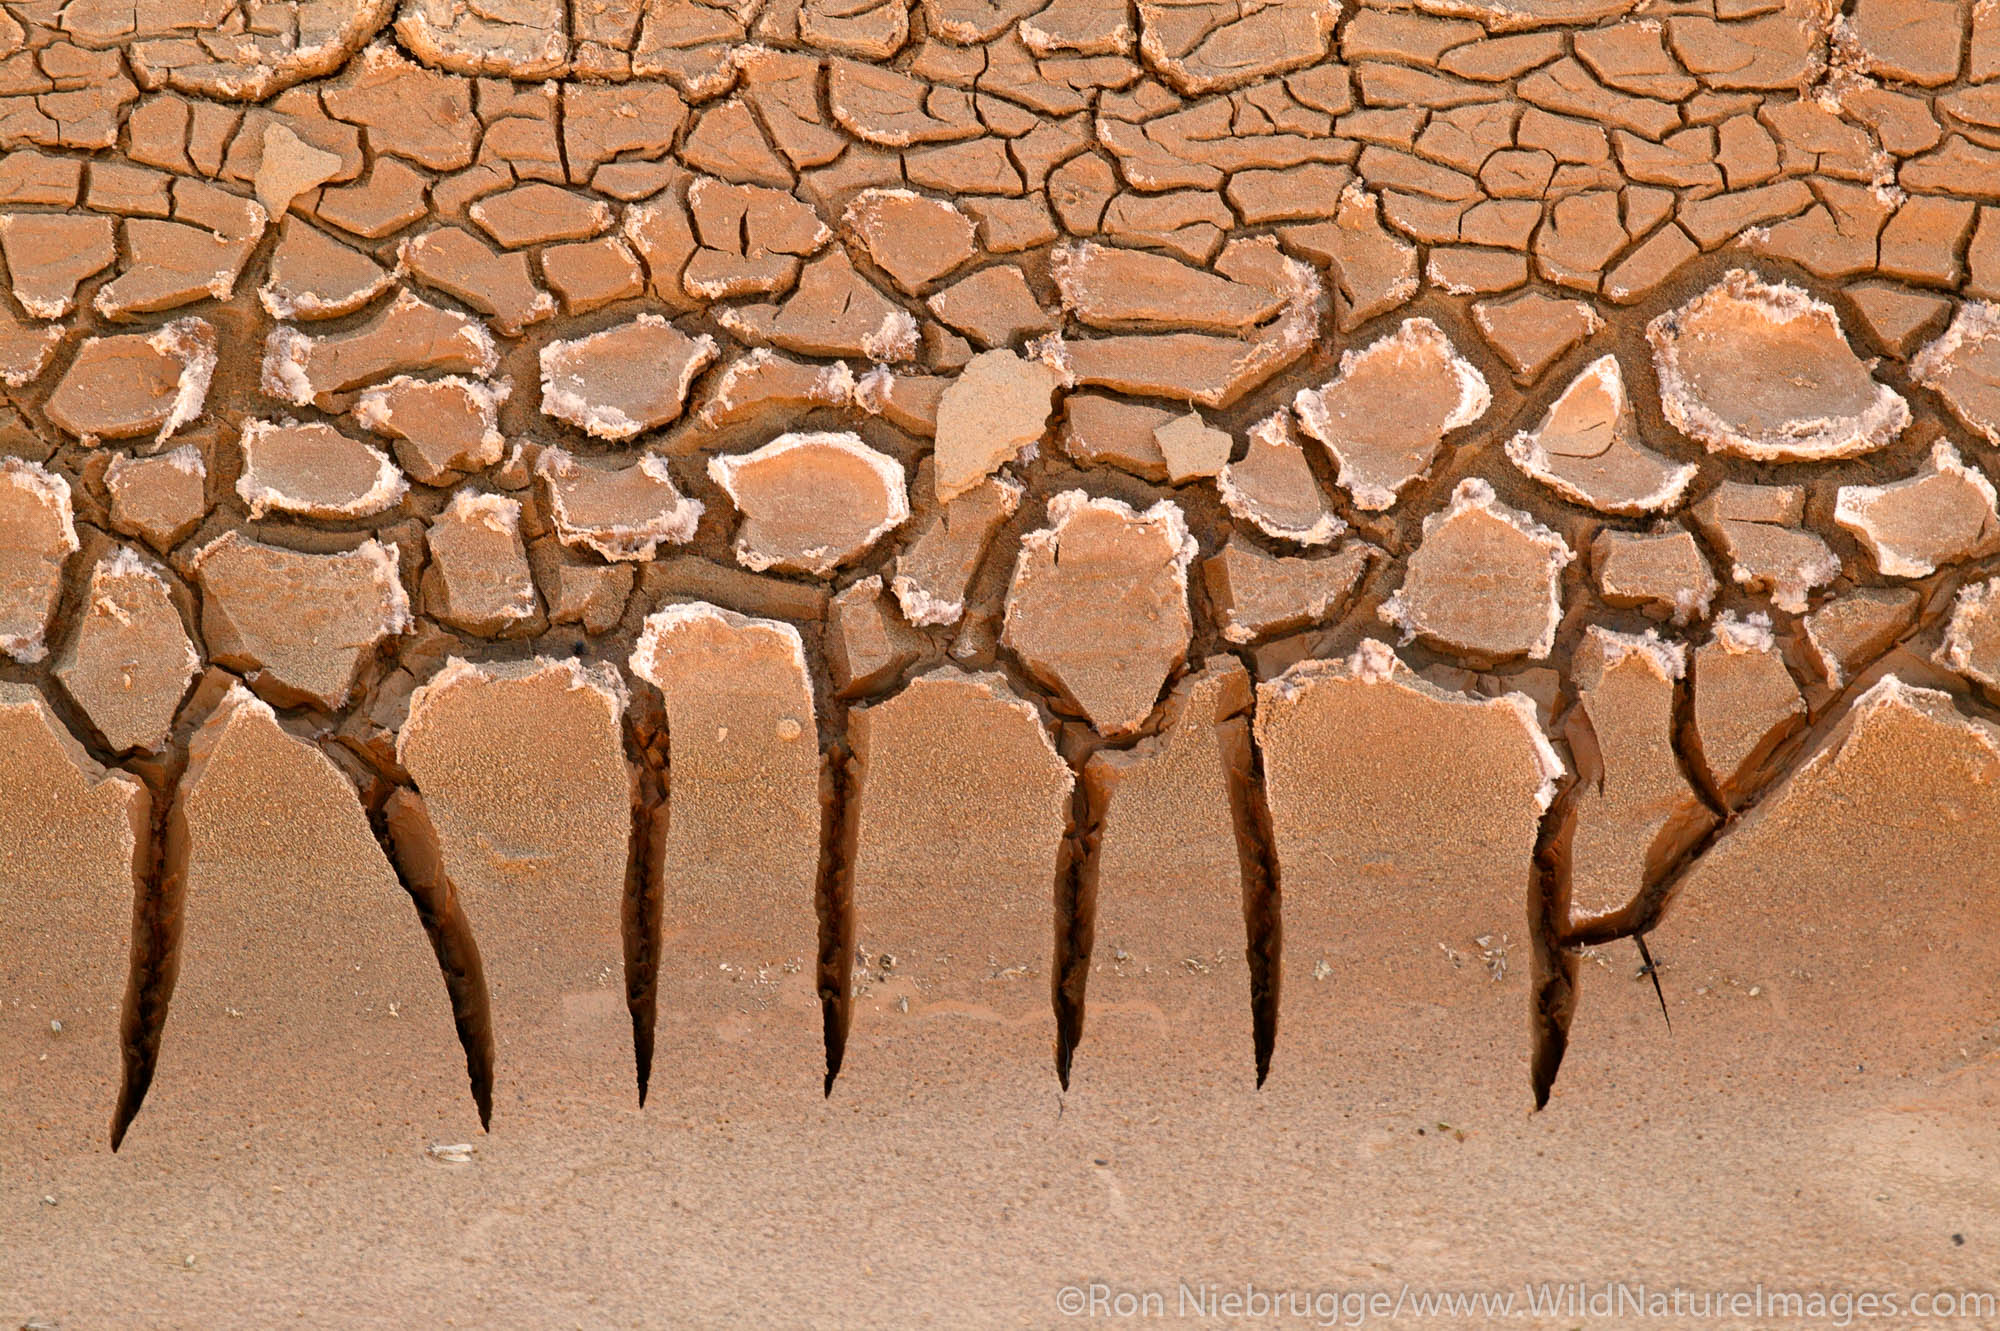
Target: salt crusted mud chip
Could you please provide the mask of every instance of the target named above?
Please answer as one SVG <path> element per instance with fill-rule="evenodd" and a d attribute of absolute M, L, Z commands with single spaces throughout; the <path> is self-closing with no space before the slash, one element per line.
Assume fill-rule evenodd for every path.
<path fill-rule="evenodd" d="M 624 440 L 679 418 L 694 378 L 717 358 L 716 342 L 706 333 L 689 338 L 657 314 L 641 314 L 631 321 L 576 340 L 550 342 L 540 352 L 543 414 L 606 440 Z"/>
<path fill-rule="evenodd" d="M 1196 330 L 1214 332 L 1240 332 L 1275 316 L 1286 299 L 1281 291 L 1234 281 L 1227 277 L 1184 264 L 1166 255 L 1086 241 L 1058 246 L 1050 256 L 1050 270 L 1065 308 L 1088 326 L 1116 331 Z"/>
<path fill-rule="evenodd" d="M 1442 330 L 1428 318 L 1413 318 L 1360 351 L 1343 352 L 1337 377 L 1317 390 L 1300 390 L 1292 406 L 1305 433 L 1324 444 L 1338 466 L 1338 482 L 1363 510 L 1384 510 L 1394 505 L 1401 490 L 1426 473 L 1448 434 L 1481 419 L 1492 403 L 1485 377 L 1458 353 Z"/>
<path fill-rule="evenodd" d="M 69 482 L 35 462 L 13 457 L 0 458 L 0 650 L 24 665 L 39 662 L 47 655 L 46 634 L 60 596 L 62 573 L 68 557 L 79 550 Z"/>
<path fill-rule="evenodd" d="M 1947 629 L 1933 659 L 1939 664 L 1961 675 L 1987 691 L 2000 691 L 2000 577 L 1964 587 L 1956 595 Z"/>
<path fill-rule="evenodd" d="M 904 188 L 863 190 L 849 202 L 843 214 L 842 225 L 855 235 L 870 257 L 905 293 L 914 294 L 977 256 L 979 251 L 972 222 L 951 201 L 928 197 Z"/>
<path fill-rule="evenodd" d="M 351 410 L 355 421 L 375 434 L 393 439 L 399 462 L 420 484 L 447 484 L 459 475 L 499 463 L 506 443 L 498 422 L 499 411 L 512 392 L 511 380 L 479 381 L 452 374 L 431 380 L 402 375 L 362 391 Z"/>
<path fill-rule="evenodd" d="M 342 519 L 375 515 L 402 503 L 409 484 L 386 453 L 319 422 L 251 420 L 244 422 L 238 442 L 244 463 L 235 488 L 254 521 L 273 511 L 323 519 Z"/>
<path fill-rule="evenodd" d="M 1841 563 L 1821 537 L 1797 527 L 1804 517 L 1805 494 L 1803 486 L 1760 486 L 1728 481 L 1689 510 L 1697 525 L 1731 562 L 1731 579 L 1739 585 L 1768 592 L 1775 607 L 1793 614 L 1805 612 L 1808 592 L 1832 582 L 1841 572 Z"/>
<path fill-rule="evenodd" d="M 1211 606 L 1222 621 L 1222 637 L 1231 644 L 1244 645 L 1274 634 L 1297 630 L 1326 620 L 1339 611 L 1355 591 L 1371 565 L 1383 552 L 1373 546 L 1354 542 L 1328 558 L 1276 557 L 1232 533 L 1222 551 L 1202 562 L 1203 581 Z"/>
<path fill-rule="evenodd" d="M 1833 308 L 1795 285 L 1767 283 L 1737 268 L 1685 306 L 1658 316 L 1646 327 L 1660 385 L 1662 408 L 1670 424 L 1716 453 L 1769 462 L 1833 460 L 1871 453 L 1894 440 L 1911 420 L 1908 406 L 1893 389 L 1876 381 L 1846 341 Z"/>
<path fill-rule="evenodd" d="M 708 462 L 708 474 L 745 516 L 733 543 L 739 563 L 758 572 L 772 568 L 827 577 L 840 565 L 855 558 L 910 518 L 906 478 L 901 464 L 849 432 L 787 433 L 748 454 L 716 456 Z"/>
<path fill-rule="evenodd" d="M 1817 671 L 1828 688 L 1841 689 L 1853 675 L 1887 654 L 1916 623 L 1922 599 L 1914 588 L 1860 588 L 1827 602 L 1805 618 L 1801 644 L 1805 661 Z"/>
<path fill-rule="evenodd" d="M 1561 618 L 1560 573 L 1575 556 L 1561 536 L 1524 514 L 1500 505 L 1487 481 L 1473 476 L 1458 483 L 1445 510 L 1424 518 L 1422 541 L 1408 560 L 1403 586 L 1379 608 L 1383 621 L 1402 627 L 1406 642 L 1418 637 L 1476 663 L 1489 663 L 1521 655 L 1540 660 L 1549 656 Z"/>
<path fill-rule="evenodd" d="M 1218 494 L 1228 513 L 1271 536 L 1309 546 L 1329 544 L 1347 530 L 1347 524 L 1328 505 L 1293 430 L 1290 415 L 1280 409 L 1251 427 L 1244 458 L 1224 465 L 1214 478 Z"/>
<path fill-rule="evenodd" d="M 398 274 L 295 216 L 285 216 L 279 226 L 279 240 L 268 262 L 266 282 L 258 289 L 259 300 L 266 313 L 277 320 L 312 320 L 337 317 L 358 311 L 396 283 Z"/>
<path fill-rule="evenodd" d="M 1591 561 L 1601 595 L 1609 606 L 1641 609 L 1656 617 L 1667 617 L 1677 626 L 1706 617 L 1719 587 L 1712 569 L 1693 535 L 1683 528 L 1670 526 L 1646 533 L 1630 533 L 1607 529 L 1597 535 L 1591 547 Z"/>
<path fill-rule="evenodd" d="M 385 308 L 357 329 L 317 337 L 280 323 L 269 332 L 261 374 L 261 390 L 273 398 L 296 405 L 335 409 L 339 395 L 398 374 L 417 372 L 489 376 L 498 365 L 499 352 L 493 335 L 480 320 L 433 306 L 405 289 Z"/>
<path fill-rule="evenodd" d="M 1961 306 L 1944 333 L 1923 348 L 1910 362 L 1910 374 L 1917 383 L 1937 391 L 1956 417 L 1969 428 L 1978 431 L 1989 443 L 2000 444 L 2000 305 L 1984 302 L 1968 302 Z"/>
<path fill-rule="evenodd" d="M 1637 421 L 1616 356 L 1608 354 L 1589 364 L 1552 404 L 1535 430 L 1516 433 L 1506 446 L 1506 454 L 1515 465 L 1568 500 L 1602 512 L 1631 516 L 1677 508 L 1699 470 L 1694 463 L 1675 464 L 1639 443 Z"/>
<path fill-rule="evenodd" d="M 176 713 L 189 684 L 202 665 L 163 578 L 130 548 L 120 547 L 93 567 L 80 617 L 55 663 L 54 674 L 65 692 L 75 700 L 113 751 L 158 751 L 168 740 Z"/>
<path fill-rule="evenodd" d="M 426 606 L 441 622 L 470 634 L 493 636 L 536 616 L 540 604 L 521 534 L 521 503 L 507 496 L 479 492 L 461 488 L 428 528 L 427 543 L 431 557 L 423 582 Z"/>
<path fill-rule="evenodd" d="M 1007 594 L 1002 641 L 1043 684 L 1077 707 L 1102 734 L 1119 735 L 1135 731 L 1151 714 L 1167 677 L 1184 662 L 1192 631 L 1187 570 L 1198 550 L 1179 507 L 1163 499 L 1141 513 L 1117 499 L 1092 498 L 1079 489 L 1059 493 L 1048 502 L 1049 526 L 1024 536 Z"/>
<path fill-rule="evenodd" d="M 139 458 L 122 453 L 113 458 L 105 472 L 104 483 L 111 497 L 110 525 L 118 532 L 140 537 L 162 554 L 190 534 L 207 514 L 206 467 L 200 450 L 190 443 L 153 457 Z"/>
<path fill-rule="evenodd" d="M 189 573 L 202 587 L 202 631 L 214 661 L 234 669 L 254 671 L 258 690 L 285 705 L 308 703 L 334 711 L 346 705 L 365 658 L 383 639 L 410 631 L 414 621 L 398 567 L 398 547 L 369 538 L 352 551 L 338 554 L 307 554 L 254 541 L 232 530 L 199 549 L 189 561 Z"/>
<path fill-rule="evenodd" d="M 63 317 L 75 308 L 78 284 L 118 262 L 113 218 L 87 214 L 35 213 L 0 213 L 0 253 L 4 254 L 14 297 L 29 317 L 46 320 Z"/>
<path fill-rule="evenodd" d="M 203 319 L 188 317 L 171 322 L 152 332 L 93 338 L 83 344 L 43 408 L 52 422 L 82 440 L 127 439 L 151 433 L 156 445 L 201 415 L 218 358 L 216 330 Z"/>
<path fill-rule="evenodd" d="M 675 486 L 665 458 L 648 453 L 627 467 L 611 468 L 580 461 L 563 449 L 544 447 L 534 469 L 546 488 L 552 522 L 563 545 L 589 548 L 610 561 L 651 561 L 661 543 L 684 544 L 692 539 L 705 506 L 700 501 L 683 496 Z"/>
<path fill-rule="evenodd" d="M 804 355 L 859 358 L 888 363 L 907 361 L 916 354 L 920 332 L 915 317 L 875 289 L 857 273 L 845 251 L 837 245 L 804 266 L 794 291 L 780 302 L 725 306 L 713 314 L 724 329 L 750 345 L 769 345 Z"/>
<path fill-rule="evenodd" d="M 1942 565 L 1990 553 L 2000 546 L 2000 519 L 1993 485 L 1979 468 L 1966 465 L 1948 440 L 1935 441 L 1925 466 L 1912 478 L 1880 486 L 1844 486 L 1839 489 L 1835 511 L 1835 523 L 1853 533 L 1885 576 L 1915 578 L 1928 576 Z"/>

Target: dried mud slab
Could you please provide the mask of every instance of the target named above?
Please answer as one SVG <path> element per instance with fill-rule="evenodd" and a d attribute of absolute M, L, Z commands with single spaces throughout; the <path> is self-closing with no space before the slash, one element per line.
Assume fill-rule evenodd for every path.
<path fill-rule="evenodd" d="M 843 1076 L 867 1086 L 906 1086 L 915 1072 L 927 1077 L 962 1060 L 967 1050 L 1002 1055 L 1015 1076 L 1044 1077 L 1056 1032 L 1049 999 L 1059 858 L 1070 821 L 1074 777 L 1056 751 L 1043 715 L 995 672 L 964 672 L 948 665 L 919 676 L 890 698 L 850 711 L 855 840 L 852 885 L 855 926 L 854 1035 Z"/>
<path fill-rule="evenodd" d="M 80 549 L 74 518 L 71 489 L 67 481 L 34 462 L 11 457 L 0 459 L 0 649 L 17 662 L 34 663 L 47 656 L 47 637 L 61 591 L 63 571 L 70 556 Z"/>
<path fill-rule="evenodd" d="M 244 462 L 235 488 L 255 520 L 274 512 L 317 518 L 351 518 L 371 516 L 400 504 L 409 484 L 387 455 L 324 424 L 254 420 L 245 422 L 238 443 Z"/>
<path fill-rule="evenodd" d="M 73 633 L 56 658 L 53 674 L 112 751 L 157 751 L 166 746 L 183 697 L 203 664 L 164 579 L 154 567 L 128 547 L 120 547 L 94 565 L 85 592 L 85 603 Z"/>
<path fill-rule="evenodd" d="M 130 775 L 108 771 L 86 754 L 32 685 L 0 682 L 0 737 L 9 756 L 6 800 L 0 802 L 0 965 L 9 998 L 0 1008 L 0 1087 L 9 1106 L 9 1130 L 0 1143 L 0 1160 L 40 1177 L 47 1163 L 103 1146 L 120 1078 L 120 1013 L 124 999 L 135 893 L 150 867 L 151 803 L 146 787 Z"/>
<path fill-rule="evenodd" d="M 1991 896 L 1980 888 L 1994 852 L 1994 770 L 2000 737 L 1989 722 L 1964 716 L 1946 694 L 1906 684 L 1891 673 L 1869 688 L 1805 761 L 1716 845 L 1684 880 L 1653 939 L 1654 952 L 1670 967 L 1666 989 L 1676 1040 L 1646 1053 L 1657 1073 L 1628 1072 L 1649 1082 L 1705 1087 L 1726 1084 L 1725 1067 L 1750 1075 L 1746 1091 L 1780 1083 L 1825 1086 L 1858 1074 L 1911 1076 L 1959 1065 L 1988 1047 L 1993 978 Z"/>
<path fill-rule="evenodd" d="M 1882 486 L 1842 486 L 1838 493 L 1834 521 L 1855 535 L 1882 575 L 1909 578 L 1927 577 L 1941 566 L 2000 550 L 2000 516 L 1992 483 L 1980 469 L 1966 464 L 1948 440 L 1935 443 L 1924 467 L 1912 478 Z"/>
<path fill-rule="evenodd" d="M 1163 707 L 1160 732 L 1128 749 L 1094 753 L 1083 769 L 1084 788 L 1098 828 L 1086 1045 L 1078 1056 L 1084 1082 L 1137 1083 L 1175 1050 L 1200 1049 L 1205 1075 L 1248 1077 L 1253 1072 L 1249 946 L 1235 791 L 1250 779 L 1252 679 L 1232 657 L 1215 656 L 1178 683 Z"/>
<path fill-rule="evenodd" d="M 398 570 L 398 547 L 367 539 L 351 551 L 339 554 L 308 554 L 253 541 L 232 530 L 194 553 L 188 566 L 203 593 L 202 630 L 212 661 L 246 673 L 259 692 L 283 705 L 313 704 L 338 711 L 350 697 L 363 663 L 384 640 L 411 630 L 413 623 L 408 595 Z"/>
<path fill-rule="evenodd" d="M 217 333 L 205 320 L 189 317 L 166 325 L 156 332 L 95 338 L 85 342 L 43 407 L 52 423 L 87 443 L 107 439 L 122 440 L 150 434 L 157 445 L 201 415 L 218 361 Z"/>
<path fill-rule="evenodd" d="M 481 666 L 455 657 L 413 692 L 395 753 L 426 801 L 450 873 L 479 942 L 495 1012 L 502 1079 L 544 1097 L 578 1093 L 605 1098 L 630 1085 L 617 1069 L 627 1065 L 620 922 L 634 790 L 619 728 L 627 695 L 615 668 L 546 658 Z M 574 1086 L 540 1085 L 541 1073 L 519 1060 L 568 1064 L 573 1056 Z"/>
<path fill-rule="evenodd" d="M 643 314 L 631 322 L 574 341 L 549 343 L 539 352 L 542 382 L 541 409 L 547 417 L 573 425 L 593 437 L 621 441 L 679 418 L 694 377 L 717 357 L 715 342 L 706 333 L 690 338 L 657 315 Z"/>
<path fill-rule="evenodd" d="M 1877 381 L 1847 343 L 1833 308 L 1794 285 L 1766 283 L 1745 270 L 1734 269 L 1693 301 L 1652 321 L 1646 328 L 1660 385 L 1662 407 L 1670 424 L 1717 453 L 1765 462 L 1832 460 L 1868 454 L 1895 440 L 1910 421 L 1909 407 L 1893 389 Z"/>
<path fill-rule="evenodd" d="M 661 690 L 669 748 L 666 816 L 654 819 L 652 862 L 660 866 L 663 1056 L 676 1077 L 711 1077 L 719 1041 L 734 1048 L 740 1072 L 768 1080 L 778 1059 L 784 1086 L 809 1096 L 816 1090 L 823 1052 L 818 987 L 819 922 L 815 902 L 821 851 L 821 768 L 812 682 L 801 635 L 791 624 L 746 616 L 699 601 L 671 605 L 648 617 L 630 662 L 634 675 Z"/>
<path fill-rule="evenodd" d="M 1985 302 L 1969 302 L 1959 308 L 1946 332 L 1923 348 L 1910 363 L 1911 376 L 1921 385 L 1935 390 L 1961 423 L 1984 436 L 1989 443 L 2000 443 L 2000 307 Z"/>
<path fill-rule="evenodd" d="M 1572 923 L 1610 914 L 1629 904 L 1668 872 L 1717 822 L 1684 772 L 1674 745 L 1677 686 L 1686 673 L 1686 649 L 1649 631 L 1643 635 L 1620 634 L 1592 626 L 1577 653 L 1578 701 L 1562 729 L 1578 768 L 1578 789 L 1572 842 L 1569 917 Z"/>
<path fill-rule="evenodd" d="M 1458 1090 L 1524 1085 L 1527 1051 L 1521 1033 L 1528 1000 L 1525 906 L 1539 824 L 1563 771 L 1525 694 L 1477 697 L 1440 688 L 1410 671 L 1387 644 L 1369 639 L 1348 660 L 1309 660 L 1258 686 L 1255 726 L 1283 892 L 1284 1002 L 1273 1075 L 1339 1075 L 1349 1083 L 1430 1088 L 1438 1066 L 1453 1067 Z"/>
<path fill-rule="evenodd" d="M 353 783 L 317 747 L 283 729 L 270 707 L 234 683 L 193 739 L 166 828 L 166 872 L 186 895 L 179 925 L 178 971 L 155 1078 L 131 1140 L 180 1131 L 215 1136 L 244 1131 L 348 1141 L 373 1136 L 408 1141 L 436 1131 L 464 1132 L 475 1114 L 463 1082 L 446 989 L 415 904 L 399 882 L 368 824 Z"/>

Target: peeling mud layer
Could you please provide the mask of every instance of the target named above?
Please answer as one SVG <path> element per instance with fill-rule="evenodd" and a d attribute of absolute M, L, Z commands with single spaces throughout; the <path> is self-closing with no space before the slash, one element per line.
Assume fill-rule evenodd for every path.
<path fill-rule="evenodd" d="M 1715 1286 L 1986 1288 L 2000 1234 L 2000 498 L 2000 6 L 1986 0 L 771 0 L 474 6 L 431 0 L 115 6 L 76 1 L 0 14 L 0 1324 L 218 1327 L 301 1316 L 314 1325 L 1038 1325 L 1069 1283 L 1500 1287 L 1517 1277 Z M 1770 1198 L 1805 1197 L 1835 1221 L 1804 1234 L 1770 1219 Z"/>

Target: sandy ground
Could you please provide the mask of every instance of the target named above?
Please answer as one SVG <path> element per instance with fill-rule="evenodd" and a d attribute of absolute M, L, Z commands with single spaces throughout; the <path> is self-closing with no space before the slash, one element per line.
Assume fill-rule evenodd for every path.
<path fill-rule="evenodd" d="M 0 1325 L 63 1328 L 381 1327 L 547 1328 L 1176 1325 L 1642 1326 L 1995 1326 L 1995 1314 L 1929 1319 L 1910 1309 L 1913 1294 L 1992 1290 L 2000 1224 L 2000 1060 L 1986 1059 L 1929 1082 L 1859 1078 L 1830 1094 L 1685 1093 L 1638 1061 L 1623 1081 L 1563 1086 L 1541 1114 L 1518 1102 L 1481 1108 L 1444 1088 L 1425 1096 L 1392 1095 L 1282 1057 L 1263 1091 L 1232 1068 L 1106 1022 L 1081 1052 L 1071 1093 L 1029 1073 L 1034 1040 L 1019 1031 L 977 1033 L 963 1049 L 984 1071 L 954 1078 L 949 1058 L 866 1065 L 822 1100 L 808 1077 L 774 1092 L 744 1065 L 709 1083 L 669 1073 L 647 1106 L 506 1092 L 467 1164 L 444 1163 L 399 1130 L 290 1116 L 250 1129 L 150 1133 L 144 1116 L 120 1155 L 97 1149 L 0 1178 Z M 1710 1295 L 1765 1290 L 1895 1297 L 1897 1312 L 1872 1319 L 1734 1314 Z M 1427 1311 L 1418 1300 L 1439 1293 L 1513 1295 L 1512 1311 Z M 1533 1315 L 1529 1286 L 1585 1281 L 1590 1303 Z M 1627 1296 L 1699 1298 L 1645 1317 L 1601 1303 L 1620 1284 Z M 1298 1299 L 1268 1317 L 1223 1301 L 1248 1289 Z M 1121 1317 L 1116 1296 L 1161 1296 Z M 1113 1042 L 1145 1059 L 1117 1062 Z"/>

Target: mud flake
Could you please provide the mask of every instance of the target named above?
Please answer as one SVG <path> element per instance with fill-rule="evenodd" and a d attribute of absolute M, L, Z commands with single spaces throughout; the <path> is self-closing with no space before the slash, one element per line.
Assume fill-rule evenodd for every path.
<path fill-rule="evenodd" d="M 1293 430 L 1290 415 L 1280 410 L 1251 427 L 1244 458 L 1225 464 L 1216 474 L 1216 486 L 1223 505 L 1232 516 L 1248 522 L 1268 535 L 1310 546 L 1329 544 L 1344 532 L 1348 525 L 1330 509 Z"/>
<path fill-rule="evenodd" d="M 1048 502 L 1049 525 L 1024 537 L 1007 595 L 1002 641 L 1040 681 L 1077 708 L 1105 735 L 1130 734 L 1150 716 L 1167 677 L 1184 662 L 1193 626 L 1188 600 L 1188 569 L 1197 549 L 1179 507 L 1163 499 L 1142 513 L 1115 499 L 1091 498 L 1078 489 L 1059 493 Z"/>
<path fill-rule="evenodd" d="M 1767 283 L 1738 268 L 1683 307 L 1658 316 L 1646 327 L 1661 388 L 1662 408 L 1670 424 L 1716 453 L 1765 462 L 1833 460 L 1871 453 L 1893 441 L 1910 421 L 1909 407 L 1893 389 L 1876 381 L 1847 343 L 1834 310 L 1795 285 Z"/>
<path fill-rule="evenodd" d="M 693 379 L 716 358 L 716 343 L 707 333 L 689 337 L 656 314 L 641 314 L 631 321 L 579 339 L 548 343 L 540 352 L 543 415 L 575 426 L 593 437 L 614 441 L 628 439 L 677 419 L 684 409 Z"/>
<path fill-rule="evenodd" d="M 1402 489 L 1427 472 L 1449 433 L 1479 420 L 1490 406 L 1491 396 L 1482 374 L 1458 354 L 1444 333 L 1428 318 L 1413 318 L 1362 350 L 1343 352 L 1337 377 L 1317 390 L 1300 390 L 1292 405 L 1306 434 L 1324 444 L 1339 468 L 1338 482 L 1364 511 L 1391 508 Z"/>
<path fill-rule="evenodd" d="M 414 623 L 397 564 L 398 548 L 369 538 L 353 551 L 337 554 L 308 554 L 264 544 L 231 530 L 202 548 L 190 559 L 190 571 L 202 589 L 202 633 L 216 663 L 249 672 L 260 693 L 285 705 L 310 704 L 335 712 L 347 703 L 364 662 L 385 639 L 408 631 Z"/>
<path fill-rule="evenodd" d="M 113 751 L 156 751 L 167 743 L 179 704 L 202 664 L 162 577 L 129 548 L 122 548 L 101 560 L 92 570 L 81 614 L 55 665 L 54 674 Z"/>
<path fill-rule="evenodd" d="M 426 538 L 431 560 L 425 571 L 425 606 L 445 625 L 479 636 L 496 636 L 536 616 L 540 605 L 521 534 L 521 503 L 511 497 L 461 488 L 430 525 Z"/>
<path fill-rule="evenodd" d="M 1057 371 L 1041 361 L 1027 360 L 1010 351 L 994 350 L 975 356 L 945 390 L 939 404 L 935 451 L 935 483 L 938 500 L 948 502 L 969 490 L 1044 436 L 1061 380 Z"/>
<path fill-rule="evenodd" d="M 10 457 L 0 458 L 0 650 L 16 661 L 31 665 L 47 655 L 46 634 L 57 607 L 65 563 L 81 548 L 74 524 L 70 483 L 31 461 Z"/>
<path fill-rule="evenodd" d="M 82 440 L 127 439 L 150 433 L 158 444 L 201 415 L 218 357 L 216 331 L 205 320 L 184 317 L 151 332 L 92 338 L 83 344 L 44 406 L 50 421 Z"/>
<path fill-rule="evenodd" d="M 1273 635 L 1296 631 L 1327 621 L 1345 609 L 1380 550 L 1362 543 L 1351 543 L 1331 556 L 1319 558 L 1277 557 L 1233 533 L 1221 552 L 1203 561 L 1201 574 L 1208 599 L 1222 623 L 1222 637 L 1231 644 L 1246 645 Z"/>
<path fill-rule="evenodd" d="M 578 459 L 560 448 L 544 448 L 536 463 L 536 473 L 546 489 L 549 516 L 564 546 L 589 548 L 609 561 L 640 562 L 651 560 L 662 543 L 684 544 L 692 539 L 703 510 L 702 502 L 681 495 L 663 458 L 649 453 L 626 467 L 610 467 Z"/>
<path fill-rule="evenodd" d="M 1690 756 L 1728 807 L 1737 807 L 1757 789 L 1778 746 L 1805 722 L 1806 702 L 1781 657 L 1767 616 L 1755 613 L 1742 620 L 1726 611 L 1717 619 L 1711 639 L 1695 650 L 1693 665 L 1693 700 Z"/>
<path fill-rule="evenodd" d="M 1673 463 L 1639 442 L 1639 427 L 1617 357 L 1608 354 L 1589 364 L 1552 404 L 1535 430 L 1519 432 L 1506 444 L 1506 455 L 1523 471 L 1564 498 L 1601 512 L 1630 516 L 1670 510 L 1678 506 L 1698 471 L 1694 463 Z"/>
<path fill-rule="evenodd" d="M 379 514 L 401 503 L 409 484 L 385 453 L 323 424 L 253 420 L 243 423 L 239 446 L 244 460 L 235 491 L 247 503 L 253 521 L 274 512 L 326 519 L 358 518 Z"/>
<path fill-rule="evenodd" d="M 710 458 L 708 472 L 744 516 L 735 538 L 736 559 L 747 568 L 830 576 L 837 567 L 856 558 L 909 518 L 907 480 L 900 462 L 872 448 L 851 432 L 788 433 L 749 453 Z"/>
<path fill-rule="evenodd" d="M 1977 466 L 1968 466 L 1947 439 L 1936 441 L 1925 464 L 1914 477 L 1880 486 L 1854 485 L 1839 488 L 1835 510 L 1835 523 L 1854 534 L 1884 576 L 1910 578 L 1926 577 L 1944 565 L 1987 554 L 2000 547 L 2000 521 L 1993 484 Z"/>
<path fill-rule="evenodd" d="M 1561 615 L 1560 573 L 1574 557 L 1561 535 L 1498 503 L 1489 483 L 1475 477 L 1459 482 L 1446 509 L 1425 518 L 1421 543 L 1409 558 L 1402 588 L 1380 608 L 1383 621 L 1401 626 L 1407 638 L 1419 638 L 1481 665 L 1523 655 L 1540 661 L 1550 654 Z"/>

